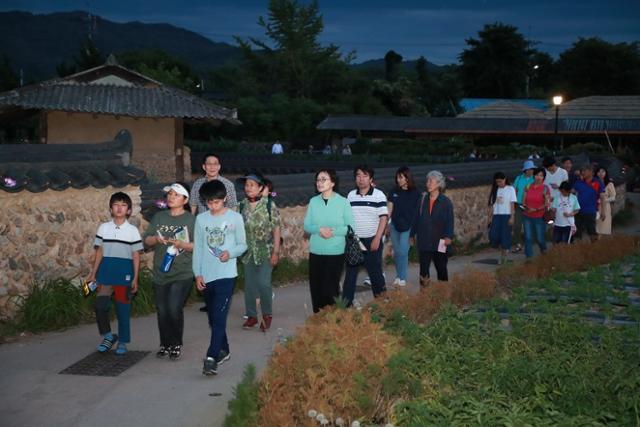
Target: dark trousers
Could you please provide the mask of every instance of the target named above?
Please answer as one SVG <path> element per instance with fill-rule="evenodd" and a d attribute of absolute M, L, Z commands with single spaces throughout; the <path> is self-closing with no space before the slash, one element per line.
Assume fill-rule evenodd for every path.
<path fill-rule="evenodd" d="M 575 236 L 577 240 L 581 239 L 583 231 L 586 231 L 589 236 L 593 239 L 597 236 L 596 227 L 596 214 L 584 213 L 578 212 L 575 217 L 575 222 L 577 230 Z"/>
<path fill-rule="evenodd" d="M 236 278 L 225 278 L 208 282 L 204 291 L 204 296 L 208 309 L 207 313 L 210 327 L 211 327 L 211 335 L 210 344 L 207 351 L 207 357 L 218 358 L 221 349 L 229 353 L 229 347 L 226 330 L 227 319 L 232 299 Z"/>
<path fill-rule="evenodd" d="M 571 226 L 553 226 L 553 241 L 555 244 L 562 243 L 569 243 L 569 238 L 571 234 Z"/>
<path fill-rule="evenodd" d="M 321 309 L 326 306 L 335 304 L 335 300 L 339 295 L 339 285 L 340 279 L 345 263 L 344 258 L 344 254 L 336 255 L 319 255 L 310 253 L 309 260 L 309 281 L 313 312 L 316 313 Z"/>
<path fill-rule="evenodd" d="M 155 299 L 158 325 L 160 337 L 160 345 L 165 346 L 183 345 L 184 315 L 183 310 L 193 285 L 193 280 L 189 279 L 160 285 L 154 282 Z"/>
<path fill-rule="evenodd" d="M 430 278 L 430 263 L 433 261 L 437 274 L 438 281 L 448 281 L 448 273 L 447 268 L 448 258 L 447 254 L 435 251 L 419 251 L 420 276 L 424 278 Z"/>
<path fill-rule="evenodd" d="M 378 250 L 371 252 L 370 247 L 373 237 L 367 238 L 359 238 L 367 249 L 364 255 L 364 266 L 368 273 L 371 281 L 372 290 L 374 298 L 386 291 L 385 278 L 384 280 L 382 265 L 383 243 L 380 243 Z M 347 266 L 343 285 L 342 296 L 348 307 L 352 305 L 355 294 L 356 283 L 360 266 Z"/>

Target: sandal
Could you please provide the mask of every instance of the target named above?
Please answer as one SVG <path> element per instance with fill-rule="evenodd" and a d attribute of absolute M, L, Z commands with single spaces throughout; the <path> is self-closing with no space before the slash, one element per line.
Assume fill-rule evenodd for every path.
<path fill-rule="evenodd" d="M 105 337 L 101 343 L 98 346 L 97 350 L 101 353 L 105 353 L 109 351 L 117 341 L 118 339 L 118 335 L 112 334 L 111 338 Z"/>

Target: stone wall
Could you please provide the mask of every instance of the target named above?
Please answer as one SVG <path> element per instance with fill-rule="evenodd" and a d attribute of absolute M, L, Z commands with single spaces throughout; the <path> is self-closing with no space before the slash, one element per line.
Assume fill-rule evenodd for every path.
<path fill-rule="evenodd" d="M 461 189 L 449 189 L 444 194 L 451 199 L 454 206 L 455 221 L 454 226 L 456 240 L 464 244 L 474 240 L 478 243 L 488 243 L 487 220 L 488 210 L 487 205 L 490 186 L 487 185 Z M 307 206 L 280 208 L 283 225 L 282 233 L 284 241 L 282 256 L 295 261 L 299 261 L 308 257 L 308 238 L 304 235 L 303 224 Z M 614 214 L 624 207 L 625 195 L 624 184 L 616 187 L 617 197 L 613 209 Z M 390 238 L 385 245 L 385 251 L 391 252 Z"/>
<path fill-rule="evenodd" d="M 40 193 L 21 192 L 17 193 L 0 192 L 0 257 L 0 318 L 10 317 L 15 312 L 15 297 L 27 294 L 32 282 L 63 277 L 69 279 L 84 277 L 90 271 L 90 261 L 93 251 L 93 240 L 98 224 L 110 219 L 108 204 L 110 196 L 116 191 L 123 191 L 131 196 L 134 206 L 130 222 L 138 227 L 142 234 L 148 223 L 140 216 L 140 187 L 130 186 L 121 189 L 109 187 L 103 189 L 88 188 L 83 190 L 70 189 L 60 192 L 50 190 Z M 463 243 L 479 238 L 478 242 L 487 242 L 486 221 L 489 185 L 469 188 L 448 190 L 446 194 L 454 203 L 456 239 Z M 281 255 L 295 262 L 308 258 L 308 240 L 304 233 L 303 224 L 307 206 L 281 208 L 284 245 Z M 614 213 L 624 207 L 625 193 L 624 186 L 619 186 Z M 151 253 L 143 256 L 143 264 L 149 266 L 151 262 Z M 387 250 L 391 249 L 388 241 Z"/>
<path fill-rule="evenodd" d="M 25 191 L 17 193 L 0 192 L 0 272 L 0 318 L 4 318 L 13 314 L 15 297 L 27 294 L 30 285 L 35 281 L 42 281 L 61 277 L 70 279 L 84 277 L 90 270 L 89 258 L 93 252 L 93 241 L 98 225 L 109 220 L 109 198 L 115 191 L 124 191 L 132 197 L 133 205 L 132 224 L 140 227 L 140 188 L 134 185 L 118 189 L 110 187 L 102 189 L 90 188 L 81 190 L 70 189 L 60 192 L 49 190 L 38 194 Z"/>

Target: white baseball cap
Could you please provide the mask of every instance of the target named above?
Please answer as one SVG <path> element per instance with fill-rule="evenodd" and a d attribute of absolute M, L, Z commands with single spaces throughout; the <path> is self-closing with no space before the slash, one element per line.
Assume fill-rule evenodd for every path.
<path fill-rule="evenodd" d="M 178 183 L 174 183 L 169 186 L 164 186 L 163 191 L 168 193 L 168 192 L 172 190 L 181 195 L 189 199 L 189 193 L 184 186 Z"/>

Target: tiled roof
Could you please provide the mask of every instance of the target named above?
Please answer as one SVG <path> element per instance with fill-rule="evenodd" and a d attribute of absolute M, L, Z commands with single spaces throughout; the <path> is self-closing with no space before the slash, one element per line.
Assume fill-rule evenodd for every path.
<path fill-rule="evenodd" d="M 237 123 L 237 112 L 218 106 L 180 90 L 166 86 L 148 87 L 73 82 L 61 80 L 55 80 L 11 90 L 0 94 L 0 110 L 18 108 L 24 109 L 55 110 L 73 112 L 96 113 L 135 117 L 208 119 L 225 120 Z"/>
<path fill-rule="evenodd" d="M 519 103 L 505 100 L 502 100 L 481 106 L 472 110 L 458 115 L 457 118 L 518 118 L 541 119 L 545 119 L 545 114 L 543 110 Z"/>
<path fill-rule="evenodd" d="M 70 188 L 82 189 L 88 187 L 103 188 L 107 186 L 122 187 L 129 185 L 138 185 L 146 180 L 145 171 L 129 166 L 131 147 L 131 140 L 128 131 L 121 131 L 113 141 L 97 144 L 0 144 L 0 190 L 13 193 L 25 190 L 36 193 L 49 189 L 60 191 Z"/>
<path fill-rule="evenodd" d="M 569 101 L 560 105 L 558 109 L 559 119 L 576 119 L 629 120 L 640 121 L 640 96 L 589 96 Z M 545 115 L 549 118 L 555 118 L 555 107 L 548 109 Z"/>

